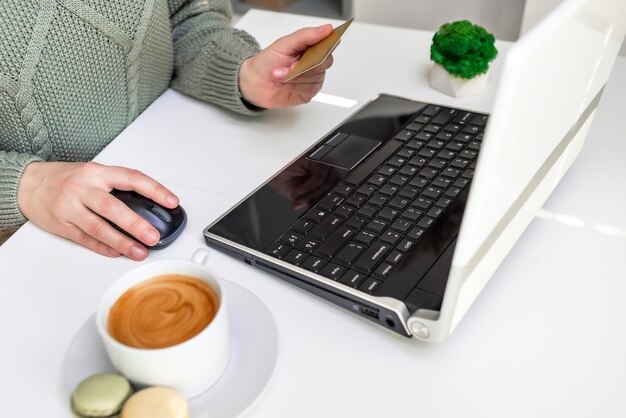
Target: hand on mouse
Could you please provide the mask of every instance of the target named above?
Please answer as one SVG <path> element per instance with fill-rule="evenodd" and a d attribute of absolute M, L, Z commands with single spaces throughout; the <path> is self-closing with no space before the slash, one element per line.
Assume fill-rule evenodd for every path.
<path fill-rule="evenodd" d="M 283 82 L 289 70 L 294 67 L 304 52 L 311 46 L 321 41 L 330 35 L 333 29 L 331 25 L 327 24 L 316 28 L 304 28 L 279 39 L 255 55 L 244 61 L 240 68 L 239 79 L 240 90 L 245 100 L 254 105 L 265 108 L 278 108 L 298 105 L 309 102 L 320 90 L 323 84 L 325 72 L 333 63 L 332 54 L 319 66 L 298 77 L 289 83 Z"/>
<path fill-rule="evenodd" d="M 136 170 L 120 167 L 105 166 L 94 162 L 80 163 L 46 162 L 36 162 L 30 164 L 23 173 L 18 189 L 18 205 L 25 217 L 45 230 L 69 239 L 98 253 L 110 257 L 118 257 L 123 254 L 132 259 L 139 261 L 145 259 L 147 255 L 146 248 L 115 229 L 105 219 L 109 220 L 128 232 L 146 245 L 155 245 L 160 239 L 158 231 L 110 193 L 111 189 L 133 190 L 168 208 L 174 208 L 179 205 L 179 200 L 172 192 L 150 177 Z"/>

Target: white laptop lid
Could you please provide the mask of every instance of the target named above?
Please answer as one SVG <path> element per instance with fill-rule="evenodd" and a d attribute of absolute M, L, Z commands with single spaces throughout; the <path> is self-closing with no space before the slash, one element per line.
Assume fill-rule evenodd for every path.
<path fill-rule="evenodd" d="M 473 300 L 457 300 L 465 281 L 478 261 L 489 248 L 489 244 L 516 205 L 524 198 L 524 191 L 538 171 L 601 91 L 608 78 L 626 31 L 626 0 L 566 0 L 519 40 L 507 53 L 501 78 L 491 114 L 453 258 L 453 267 L 446 290 L 440 319 L 450 321 L 452 329 Z"/>

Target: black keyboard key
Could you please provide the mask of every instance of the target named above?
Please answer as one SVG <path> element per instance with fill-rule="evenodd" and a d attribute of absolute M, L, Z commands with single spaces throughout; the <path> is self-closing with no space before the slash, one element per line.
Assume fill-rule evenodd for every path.
<path fill-rule="evenodd" d="M 401 217 L 414 222 L 418 220 L 423 214 L 423 212 L 418 209 L 411 207 L 407 209 L 402 213 Z"/>
<path fill-rule="evenodd" d="M 370 184 L 365 184 L 363 185 L 357 189 L 356 193 L 360 195 L 362 195 L 368 197 L 370 196 L 378 190 L 378 187 L 375 186 Z"/>
<path fill-rule="evenodd" d="M 318 257 L 312 256 L 302 263 L 302 267 L 307 270 L 311 271 L 315 273 L 319 273 L 327 264 L 328 262 Z"/>
<path fill-rule="evenodd" d="M 349 195 L 354 191 L 355 187 L 344 183 L 341 184 L 335 187 L 334 192 L 345 197 Z"/>
<path fill-rule="evenodd" d="M 440 207 L 435 205 L 425 214 L 428 216 L 436 219 L 437 218 L 443 213 L 444 209 Z"/>
<path fill-rule="evenodd" d="M 406 163 L 407 159 L 402 157 L 395 156 L 386 162 L 389 164 L 389 165 L 397 168 L 401 167 Z"/>
<path fill-rule="evenodd" d="M 473 138 L 473 136 L 468 134 L 458 134 L 454 137 L 454 141 L 463 143 L 467 143 L 471 141 Z"/>
<path fill-rule="evenodd" d="M 453 159 L 457 156 L 457 152 L 449 150 L 445 149 L 447 150 L 440 151 L 437 155 L 437 158 L 449 161 Z"/>
<path fill-rule="evenodd" d="M 434 116 L 442 110 L 443 108 L 440 106 L 430 104 L 422 111 L 422 115 L 430 116 L 430 117 Z"/>
<path fill-rule="evenodd" d="M 430 124 L 426 126 L 423 131 L 435 134 L 439 132 L 441 130 L 441 126 L 436 125 L 432 124 Z"/>
<path fill-rule="evenodd" d="M 372 206 L 381 207 L 382 207 L 388 202 L 390 198 L 389 197 L 379 193 L 376 193 L 369 199 L 367 203 Z"/>
<path fill-rule="evenodd" d="M 366 227 L 368 229 L 378 234 L 382 233 L 387 227 L 389 224 L 389 222 L 381 219 L 374 219 L 368 223 Z"/>
<path fill-rule="evenodd" d="M 352 287 L 356 289 L 363 283 L 367 276 L 361 273 L 351 270 L 347 270 L 345 274 L 339 279 L 339 283 Z"/>
<path fill-rule="evenodd" d="M 414 121 L 415 123 L 424 124 L 428 123 L 431 119 L 431 117 L 426 115 L 423 112 L 422 114 L 415 118 Z"/>
<path fill-rule="evenodd" d="M 450 132 L 442 131 L 438 133 L 435 138 L 436 139 L 440 141 L 444 141 L 446 143 L 450 141 L 454 136 L 454 134 Z"/>
<path fill-rule="evenodd" d="M 296 245 L 303 237 L 303 235 L 297 233 L 292 231 L 285 232 L 279 239 L 280 242 L 290 245 Z"/>
<path fill-rule="evenodd" d="M 452 199 L 444 196 L 445 197 L 440 198 L 435 204 L 439 207 L 444 208 L 444 209 L 449 206 L 450 203 L 452 203 Z"/>
<path fill-rule="evenodd" d="M 392 229 L 400 232 L 404 234 L 405 233 L 413 226 L 413 223 L 407 220 L 403 219 L 398 219 L 389 227 Z"/>
<path fill-rule="evenodd" d="M 373 273 L 372 276 L 377 279 L 384 281 L 389 275 L 395 266 L 386 262 L 382 262 L 376 269 Z"/>
<path fill-rule="evenodd" d="M 404 129 L 393 138 L 395 139 L 404 142 L 406 142 L 412 138 L 415 134 L 415 131 L 406 129 Z"/>
<path fill-rule="evenodd" d="M 472 169 L 476 169 L 476 161 L 474 161 L 470 164 L 469 168 Z"/>
<path fill-rule="evenodd" d="M 433 134 L 425 131 L 421 131 L 416 135 L 414 139 L 416 140 L 423 141 L 423 143 L 425 143 L 431 140 L 434 136 Z"/>
<path fill-rule="evenodd" d="M 382 167 L 377 171 L 377 174 L 379 174 L 382 176 L 391 176 L 396 173 L 397 169 L 397 168 L 387 165 L 386 165 Z"/>
<path fill-rule="evenodd" d="M 368 245 L 376 239 L 377 235 L 376 233 L 371 232 L 364 230 L 362 230 L 356 235 L 355 240 L 362 243 L 366 245 Z"/>
<path fill-rule="evenodd" d="M 410 124 L 405 127 L 405 129 L 411 130 L 417 132 L 421 131 L 424 127 L 424 124 L 417 123 L 415 122 L 411 122 Z"/>
<path fill-rule="evenodd" d="M 399 191 L 399 187 L 390 184 L 386 184 L 378 191 L 382 194 L 390 197 L 394 195 Z"/>
<path fill-rule="evenodd" d="M 452 184 L 452 180 L 448 178 L 441 176 L 443 177 L 439 177 L 432 182 L 431 184 L 436 187 L 438 188 L 445 189 Z"/>
<path fill-rule="evenodd" d="M 451 167 L 459 169 L 464 169 L 470 164 L 470 160 L 461 158 L 458 158 L 453 161 L 450 164 Z"/>
<path fill-rule="evenodd" d="M 336 207 L 343 201 L 343 197 L 337 194 L 329 194 L 322 199 L 316 206 L 317 209 L 321 209 L 327 212 L 330 212 Z"/>
<path fill-rule="evenodd" d="M 450 123 L 444 127 L 444 130 L 453 133 L 458 133 L 462 128 L 462 126 L 458 124 L 452 123 Z"/>
<path fill-rule="evenodd" d="M 398 196 L 405 197 L 410 199 L 414 199 L 418 194 L 419 193 L 419 189 L 410 185 L 409 186 L 405 186 L 403 189 L 402 188 L 398 194 Z"/>
<path fill-rule="evenodd" d="M 291 247 L 285 244 L 278 243 L 274 243 L 268 250 L 267 253 L 277 258 L 282 259 L 291 249 Z"/>
<path fill-rule="evenodd" d="M 452 122 L 455 123 L 465 125 L 469 123 L 473 118 L 475 114 L 471 112 L 464 111 L 460 111 L 453 119 Z"/>
<path fill-rule="evenodd" d="M 357 215 L 353 215 L 346 223 L 345 225 L 347 226 L 358 230 L 364 227 L 368 220 L 367 218 Z"/>
<path fill-rule="evenodd" d="M 358 256 L 365 250 L 366 246 L 357 242 L 352 242 L 347 245 L 334 257 L 334 261 L 341 264 L 347 265 L 351 265 Z"/>
<path fill-rule="evenodd" d="M 470 122 L 470 124 L 480 127 L 485 127 L 488 119 L 488 116 L 486 115 L 476 115 Z"/>
<path fill-rule="evenodd" d="M 425 210 L 429 208 L 432 204 L 433 202 L 430 200 L 426 199 L 422 197 L 418 197 L 420 198 L 415 199 L 412 205 L 418 208 Z"/>
<path fill-rule="evenodd" d="M 418 152 L 418 155 L 429 159 L 436 155 L 436 151 L 430 148 L 424 148 Z"/>
<path fill-rule="evenodd" d="M 427 147 L 437 150 L 440 150 L 447 144 L 443 141 L 435 139 L 434 139 L 430 141 L 429 141 L 427 145 Z"/>
<path fill-rule="evenodd" d="M 436 117 L 431 120 L 432 123 L 440 125 L 445 125 L 454 118 L 459 111 L 455 109 L 445 108 L 436 116 Z"/>
<path fill-rule="evenodd" d="M 409 149 L 413 150 L 414 154 L 416 152 L 424 146 L 425 142 L 426 141 L 421 140 L 413 139 L 406 145 L 405 149 Z"/>
<path fill-rule="evenodd" d="M 409 164 L 417 167 L 421 167 L 425 166 L 428 162 L 429 160 L 426 158 L 419 156 L 414 156 L 409 162 Z"/>
<path fill-rule="evenodd" d="M 438 170 L 440 170 L 446 166 L 447 164 L 447 162 L 443 160 L 439 159 L 432 159 L 428 164 L 428 166 L 434 168 Z"/>
<path fill-rule="evenodd" d="M 353 269 L 368 274 L 370 274 L 375 268 L 386 256 L 391 249 L 391 245 L 385 242 L 377 241 L 368 248 L 365 251 L 357 260 L 353 265 Z"/>
<path fill-rule="evenodd" d="M 390 230 L 388 230 L 388 231 L 381 235 L 380 240 L 388 243 L 394 245 L 402 238 L 402 234 L 398 232 Z"/>
<path fill-rule="evenodd" d="M 422 177 L 429 179 L 436 177 L 439 172 L 439 170 L 432 168 L 425 168 L 420 171 L 419 175 Z"/>
<path fill-rule="evenodd" d="M 395 197 L 389 202 L 389 206 L 399 210 L 403 210 L 406 207 L 411 203 L 411 200 L 406 198 L 399 197 Z"/>
<path fill-rule="evenodd" d="M 435 200 L 439 198 L 442 194 L 443 192 L 444 191 L 435 187 L 427 187 L 422 193 L 421 195 Z"/>
<path fill-rule="evenodd" d="M 422 228 L 426 229 L 432 225 L 435 221 L 435 220 L 436 219 L 425 216 L 418 222 L 417 226 Z"/>
<path fill-rule="evenodd" d="M 461 150 L 465 145 L 464 143 L 455 141 L 451 141 L 446 147 L 446 149 L 457 152 Z"/>
<path fill-rule="evenodd" d="M 367 218 L 372 218 L 377 213 L 378 209 L 372 206 L 368 205 L 363 205 L 357 212 L 356 214 Z"/>
<path fill-rule="evenodd" d="M 379 212 L 378 217 L 390 222 L 394 220 L 400 213 L 401 212 L 397 210 L 389 207 L 385 207 Z"/>
<path fill-rule="evenodd" d="M 400 175 L 395 175 L 389 180 L 389 184 L 390 183 L 397 186 L 402 186 L 407 183 L 410 179 L 409 177 Z"/>
<path fill-rule="evenodd" d="M 445 196 L 452 198 L 456 197 L 461 191 L 463 189 L 461 189 L 457 187 L 452 187 L 445 192 Z"/>
<path fill-rule="evenodd" d="M 331 262 L 326 265 L 320 272 L 321 275 L 328 278 L 336 281 L 340 279 L 346 271 L 345 267 L 343 267 Z"/>
<path fill-rule="evenodd" d="M 359 290 L 363 291 L 363 292 L 368 294 L 372 294 L 377 290 L 381 283 L 381 282 L 372 278 L 368 278 L 359 288 Z"/>
<path fill-rule="evenodd" d="M 466 169 L 461 176 L 462 177 L 468 179 L 472 179 L 474 175 L 474 170 L 472 169 Z"/>
<path fill-rule="evenodd" d="M 474 151 L 479 151 L 481 146 L 481 143 L 477 141 L 472 141 L 467 147 L 467 149 Z"/>
<path fill-rule="evenodd" d="M 467 186 L 469 183 L 471 181 L 465 178 L 460 178 L 454 182 L 454 186 L 456 187 L 463 188 Z"/>
<path fill-rule="evenodd" d="M 387 177 L 377 174 L 372 176 L 367 180 L 368 184 L 371 184 L 379 187 L 387 181 Z"/>
<path fill-rule="evenodd" d="M 297 266 L 299 266 L 308 258 L 308 254 L 300 250 L 294 249 L 293 249 L 284 257 L 284 261 L 286 261 Z"/>
<path fill-rule="evenodd" d="M 449 167 L 444 170 L 443 170 L 441 174 L 442 176 L 447 178 L 452 179 L 456 178 L 460 173 L 460 170 L 453 168 Z"/>
<path fill-rule="evenodd" d="M 333 231 L 343 223 L 341 219 L 335 216 L 331 215 L 331 216 L 326 217 L 326 219 L 316 226 L 309 231 L 309 235 L 317 238 L 324 239 Z"/>
<path fill-rule="evenodd" d="M 419 168 L 415 166 L 409 164 L 405 166 L 398 172 L 401 176 L 412 177 L 419 171 Z"/>
<path fill-rule="evenodd" d="M 345 200 L 345 204 L 351 206 L 355 208 L 359 208 L 361 206 L 365 203 L 366 199 L 365 197 L 359 195 L 353 194 L 353 195 L 349 197 Z"/>
<path fill-rule="evenodd" d="M 468 125 L 470 126 L 466 126 L 462 131 L 462 133 L 464 133 L 474 135 L 478 134 L 481 130 L 482 128 L 472 125 Z"/>
<path fill-rule="evenodd" d="M 385 261 L 389 263 L 396 264 L 397 264 L 404 258 L 405 254 L 397 250 L 395 250 L 389 254 Z"/>
<path fill-rule="evenodd" d="M 295 231 L 301 234 L 305 235 L 307 234 L 309 230 L 313 228 L 315 224 L 311 221 L 305 219 L 301 219 L 296 222 L 296 224 L 291 228 Z"/>
<path fill-rule="evenodd" d="M 369 158 L 355 169 L 351 173 L 348 177 L 345 182 L 351 185 L 357 186 L 364 182 L 369 177 L 373 171 L 392 155 L 396 153 L 403 143 L 400 141 L 392 140 L 387 142 L 376 152 Z"/>
<path fill-rule="evenodd" d="M 402 157 L 408 159 L 412 158 L 413 156 L 416 152 L 416 150 L 412 148 L 404 147 L 401 151 L 396 154 L 397 156 Z"/>
<path fill-rule="evenodd" d="M 317 248 L 320 243 L 320 241 L 316 239 L 312 238 L 305 238 L 298 242 L 299 243 L 295 246 L 301 250 L 309 253 L 313 252 L 314 249 Z"/>
<path fill-rule="evenodd" d="M 354 214 L 355 210 L 355 209 L 349 206 L 345 205 L 340 205 L 333 213 L 334 215 L 342 218 L 347 219 Z"/>
<path fill-rule="evenodd" d="M 429 180 L 425 178 L 420 177 L 416 177 L 409 182 L 409 186 L 416 187 L 414 188 L 422 189 L 428 185 L 429 184 Z"/>
<path fill-rule="evenodd" d="M 472 160 L 477 156 L 477 152 L 476 151 L 472 151 L 468 149 L 465 150 L 459 154 L 459 158 L 465 159 Z"/>
<path fill-rule="evenodd" d="M 328 258 L 332 257 L 348 242 L 354 237 L 357 233 L 355 229 L 344 226 L 336 231 L 327 238 L 318 248 L 316 253 Z"/>
<path fill-rule="evenodd" d="M 415 244 L 415 241 L 410 240 L 406 239 L 403 239 L 396 247 L 397 250 L 407 253 Z"/>
<path fill-rule="evenodd" d="M 424 228 L 419 227 L 415 227 L 405 236 L 410 239 L 415 240 L 419 239 L 423 234 L 425 230 Z"/>
<path fill-rule="evenodd" d="M 328 213 L 320 210 L 314 209 L 310 211 L 309 211 L 305 217 L 307 219 L 315 223 L 319 223 L 320 222 L 328 215 Z"/>

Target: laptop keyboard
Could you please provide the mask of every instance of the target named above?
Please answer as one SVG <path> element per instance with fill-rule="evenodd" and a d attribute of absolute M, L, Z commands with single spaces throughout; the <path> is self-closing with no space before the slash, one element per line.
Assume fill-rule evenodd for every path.
<path fill-rule="evenodd" d="M 429 105 L 390 140 L 356 168 L 277 240 L 267 251 L 272 256 L 369 294 L 374 294 L 395 268 L 412 250 L 423 235 L 441 216 L 463 190 L 468 187 L 473 176 L 476 162 L 488 116 L 440 106 Z"/>

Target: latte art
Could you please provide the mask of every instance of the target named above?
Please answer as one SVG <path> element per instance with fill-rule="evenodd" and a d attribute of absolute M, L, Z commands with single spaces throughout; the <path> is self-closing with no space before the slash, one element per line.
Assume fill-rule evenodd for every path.
<path fill-rule="evenodd" d="M 216 293 L 206 282 L 189 276 L 177 275 L 163 275 L 145 281 L 127 290 L 110 309 L 108 319 L 108 331 L 114 339 L 125 345 L 137 348 L 164 348 L 184 342 L 202 331 L 214 318 L 219 307 L 219 302 Z"/>

